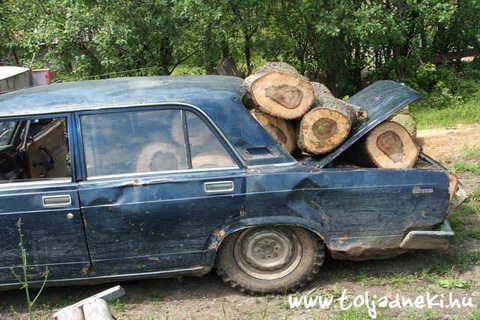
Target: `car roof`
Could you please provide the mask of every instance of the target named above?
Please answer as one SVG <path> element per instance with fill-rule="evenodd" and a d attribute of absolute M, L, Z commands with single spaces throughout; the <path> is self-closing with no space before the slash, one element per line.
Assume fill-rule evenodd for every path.
<path fill-rule="evenodd" d="M 34 115 L 55 114 L 132 106 L 139 107 L 158 104 L 174 105 L 179 103 L 192 105 L 206 114 L 214 123 L 234 148 L 248 166 L 294 163 L 293 158 L 250 116 L 248 111 L 241 102 L 241 98 L 244 93 L 243 80 L 235 77 L 211 75 L 212 76 L 165 76 L 116 78 L 110 79 L 59 83 L 20 90 L 0 95 L 0 117 L 17 117 Z M 265 150 L 270 150 L 270 155 L 263 154 L 256 157 L 251 154 L 252 149 L 261 153 Z"/>
<path fill-rule="evenodd" d="M 243 94 L 242 79 L 234 77 L 216 76 L 156 76 L 154 77 L 136 77 L 116 78 L 101 80 L 80 81 L 60 83 L 24 89 L 0 95 L 0 117 L 71 112 L 85 110 L 111 108 L 120 106 L 150 104 L 170 102 L 196 103 L 203 99 L 222 98 L 238 97 Z"/>

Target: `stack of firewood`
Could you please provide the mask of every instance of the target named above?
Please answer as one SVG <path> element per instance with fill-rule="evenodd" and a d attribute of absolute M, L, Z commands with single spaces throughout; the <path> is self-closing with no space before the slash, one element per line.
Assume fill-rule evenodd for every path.
<path fill-rule="evenodd" d="M 359 107 L 342 100 L 335 98 L 327 87 L 317 82 L 311 82 L 297 71 L 294 67 L 282 62 L 269 62 L 259 68 L 243 81 L 247 92 L 242 99 L 245 106 L 270 135 L 282 145 L 290 154 L 298 154 L 300 148 L 301 154 L 314 155 L 320 155 L 329 153 L 342 144 L 355 126 L 368 118 L 368 114 Z M 415 140 L 416 128 L 415 123 L 409 114 L 402 112 L 376 127 L 352 148 L 354 157 L 349 157 L 352 163 L 364 166 L 375 166 L 383 168 L 404 168 L 413 167 L 418 156 L 420 149 Z"/>

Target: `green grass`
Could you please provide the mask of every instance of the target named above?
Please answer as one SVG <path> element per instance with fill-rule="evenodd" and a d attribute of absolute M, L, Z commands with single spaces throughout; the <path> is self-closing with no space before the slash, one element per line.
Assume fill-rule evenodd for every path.
<path fill-rule="evenodd" d="M 468 145 L 464 145 L 461 156 L 462 156 L 463 159 L 468 160 L 479 160 L 480 158 L 480 147 L 473 147 Z"/>
<path fill-rule="evenodd" d="M 480 123 L 480 101 L 476 100 L 472 100 L 464 103 L 456 103 L 449 107 L 441 109 L 432 108 L 425 103 L 419 103 L 411 106 L 410 109 L 419 129 L 443 127 L 450 127 L 459 124 L 467 124 Z"/>
<path fill-rule="evenodd" d="M 447 166 L 449 170 L 450 170 L 454 173 L 470 172 L 476 175 L 480 175 L 480 161 L 472 162 L 474 163 L 460 161 L 454 163 Z"/>
<path fill-rule="evenodd" d="M 439 314 L 430 310 L 419 312 L 416 310 L 407 310 L 398 316 L 390 316 L 386 317 L 381 315 L 382 309 L 376 311 L 378 312 L 377 320 L 392 320 L 396 319 L 405 320 L 426 320 L 435 319 L 439 318 Z M 371 319 L 366 311 L 361 308 L 359 309 L 353 309 L 353 308 L 346 311 L 343 311 L 336 315 L 330 318 L 333 320 L 358 320 Z"/>
<path fill-rule="evenodd" d="M 467 124 L 480 123 L 480 83 L 477 81 L 468 81 L 464 79 L 457 79 L 465 86 L 469 87 L 468 93 L 462 93 L 463 97 L 459 96 L 454 96 L 449 104 L 447 103 L 439 103 L 432 95 L 432 100 L 427 99 L 410 106 L 410 110 L 417 123 L 419 129 L 443 127 L 450 127 L 459 124 Z"/>
<path fill-rule="evenodd" d="M 473 239 L 480 240 L 480 227 L 479 223 L 480 215 L 480 187 L 478 187 L 470 194 L 465 203 L 459 206 L 455 211 L 449 218 L 449 220 L 455 232 L 454 242 L 457 243 Z"/>

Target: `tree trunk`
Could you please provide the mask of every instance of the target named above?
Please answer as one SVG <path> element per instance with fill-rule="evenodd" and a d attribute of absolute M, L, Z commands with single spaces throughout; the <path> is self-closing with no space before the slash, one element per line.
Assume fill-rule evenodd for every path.
<path fill-rule="evenodd" d="M 413 138 L 403 126 L 395 122 L 388 121 L 379 125 L 370 132 L 366 137 L 364 147 L 369 157 L 376 166 L 382 168 L 410 168 L 414 166 L 420 151 L 420 149 Z"/>
<path fill-rule="evenodd" d="M 254 102 L 262 112 L 284 119 L 294 119 L 303 116 L 310 108 L 314 100 L 314 91 L 312 86 L 308 80 L 302 76 L 292 67 L 283 63 L 270 63 L 258 69 L 262 73 L 255 73 L 248 77 L 244 81 L 244 85 L 248 93 L 250 93 Z"/>
<path fill-rule="evenodd" d="M 272 116 L 261 112 L 257 110 L 252 110 L 251 112 L 252 116 L 256 119 L 275 140 L 280 143 L 285 150 L 290 153 L 294 152 L 296 148 L 296 140 L 295 142 L 296 135 L 295 130 L 292 124 L 287 121 L 283 119 Z"/>
<path fill-rule="evenodd" d="M 227 57 L 214 69 L 215 73 L 215 74 L 219 75 L 232 76 L 241 78 L 242 76 L 241 72 L 237 69 L 236 63 L 233 57 Z"/>
<path fill-rule="evenodd" d="M 322 154 L 330 152 L 342 143 L 348 136 L 352 127 L 356 122 L 356 115 L 354 110 L 351 105 L 343 101 L 333 97 L 323 96 L 317 96 L 317 99 L 312 110 L 307 113 L 301 120 L 297 144 L 304 152 L 312 154 Z"/>

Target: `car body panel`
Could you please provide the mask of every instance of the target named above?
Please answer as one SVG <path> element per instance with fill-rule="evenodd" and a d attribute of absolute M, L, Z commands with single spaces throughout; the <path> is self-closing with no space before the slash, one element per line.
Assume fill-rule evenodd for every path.
<path fill-rule="evenodd" d="M 86 234 L 94 268 L 95 275 L 104 275 L 110 272 L 121 273 L 130 273 L 140 271 L 151 271 L 200 265 L 202 253 L 208 238 L 215 228 L 224 224 L 230 216 L 237 215 L 243 206 L 245 194 L 244 171 L 240 169 L 231 169 L 205 172 L 166 173 L 152 174 L 139 178 L 107 179 L 103 181 L 89 181 L 80 183 L 80 194 L 82 210 L 86 225 Z M 209 194 L 205 192 L 205 184 L 218 181 L 232 181 L 234 186 L 231 192 Z"/>
<path fill-rule="evenodd" d="M 336 257 L 358 260 L 385 256 L 405 252 L 399 246 L 406 234 L 411 230 L 424 230 L 441 223 L 445 217 L 448 204 L 448 176 L 441 170 L 348 169 L 316 169 L 310 166 L 289 169 L 273 169 L 249 170 L 247 177 L 247 194 L 244 214 L 232 219 L 228 225 L 221 227 L 225 235 L 252 225 L 275 224 L 290 224 L 303 226 L 321 236 L 327 247 Z"/>
<path fill-rule="evenodd" d="M 54 184 L 34 184 L 28 187 L 24 185 L 21 191 L 14 186 L 1 185 L 0 190 L 0 224 L 2 228 L 2 236 L 0 240 L 0 246 L 2 250 L 0 257 L 0 279 L 2 283 L 17 282 L 10 268 L 14 267 L 14 271 L 18 276 L 23 274 L 22 268 L 21 253 L 19 245 L 19 231 L 17 225 L 20 218 L 24 246 L 28 255 L 29 275 L 30 280 L 41 280 L 47 267 L 51 278 L 60 278 L 83 277 L 90 266 L 88 250 L 86 245 L 82 219 L 78 197 L 77 184 L 65 182 Z M 71 199 L 70 205 L 59 207 L 43 205 L 44 197 L 67 196 Z M 67 219 L 67 214 L 71 214 L 72 219 Z"/>

